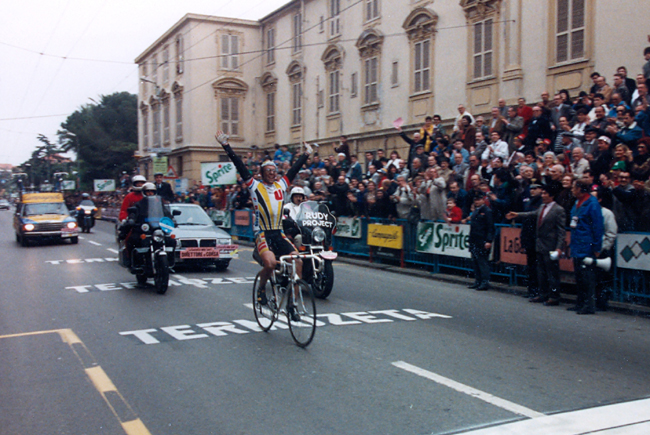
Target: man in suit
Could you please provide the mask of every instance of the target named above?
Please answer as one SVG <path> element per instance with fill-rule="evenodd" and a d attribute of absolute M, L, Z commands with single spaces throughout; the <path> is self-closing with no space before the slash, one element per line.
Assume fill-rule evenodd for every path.
<path fill-rule="evenodd" d="M 490 269 L 489 262 L 489 254 L 495 234 L 495 228 L 492 210 L 485 203 L 485 193 L 481 191 L 477 191 L 474 197 L 474 210 L 470 217 L 469 248 L 473 262 L 476 282 L 468 287 L 481 291 L 489 290 Z"/>
<path fill-rule="evenodd" d="M 154 174 L 154 178 L 157 191 L 157 195 L 161 196 L 163 200 L 167 203 L 173 202 L 174 198 L 174 193 L 172 189 L 170 184 L 164 181 L 163 180 L 163 173 L 158 173 Z"/>
<path fill-rule="evenodd" d="M 511 212 L 506 215 L 508 219 L 535 217 L 537 225 L 536 249 L 537 259 L 537 270 L 540 295 L 530 299 L 530 302 L 542 302 L 549 307 L 559 305 L 560 299 L 559 259 L 565 239 L 566 231 L 565 232 L 566 213 L 563 207 L 553 201 L 558 191 L 551 185 L 543 185 L 541 197 L 543 205 L 534 211 L 521 213 Z"/>
<path fill-rule="evenodd" d="M 560 121 L 559 123 L 561 117 L 565 117 L 571 126 L 573 122 L 575 116 L 575 112 L 570 105 L 564 103 L 560 94 L 556 94 L 553 99 L 554 103 L 554 106 L 551 110 L 551 121 L 553 130 L 557 132 L 561 131 Z"/>

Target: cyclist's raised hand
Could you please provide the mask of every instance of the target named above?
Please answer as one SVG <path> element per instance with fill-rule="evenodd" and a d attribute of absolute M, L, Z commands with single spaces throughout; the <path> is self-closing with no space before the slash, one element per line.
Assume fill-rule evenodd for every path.
<path fill-rule="evenodd" d="M 223 146 L 227 145 L 229 144 L 228 139 L 229 141 L 229 136 L 222 131 L 220 130 L 216 133 L 215 137 L 218 142 Z"/>

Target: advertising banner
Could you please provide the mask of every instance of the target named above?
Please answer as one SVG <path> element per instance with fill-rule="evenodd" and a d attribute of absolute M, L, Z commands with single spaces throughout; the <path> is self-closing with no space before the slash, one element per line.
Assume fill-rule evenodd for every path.
<path fill-rule="evenodd" d="M 527 262 L 525 249 L 521 245 L 521 228 L 509 227 L 501 227 L 500 258 L 502 262 L 510 264 L 526 265 Z M 570 272 L 574 270 L 569 248 L 570 240 L 570 231 L 566 232 L 565 242 L 562 247 L 562 255 L 560 259 L 560 270 Z"/>
<path fill-rule="evenodd" d="M 337 227 L 336 236 L 339 237 L 353 238 L 360 239 L 362 235 L 361 226 L 361 221 L 359 218 L 351 217 L 339 217 L 337 221 Z"/>
<path fill-rule="evenodd" d="M 229 211 L 221 210 L 214 210 L 210 212 L 210 217 L 213 222 L 215 222 L 216 226 L 223 228 L 231 228 L 232 224 L 231 223 L 231 214 Z"/>
<path fill-rule="evenodd" d="M 186 178 L 179 178 L 174 180 L 173 185 L 175 193 L 180 194 L 184 192 L 188 192 L 188 179 Z"/>
<path fill-rule="evenodd" d="M 403 249 L 403 227 L 394 225 L 368 224 L 368 235 L 367 244 L 370 246 L 374 246 L 395 249 Z"/>
<path fill-rule="evenodd" d="M 466 224 L 453 224 L 429 222 L 419 222 L 417 228 L 416 251 L 420 252 L 466 258 L 471 258 L 469 247 L 469 235 L 470 225 Z"/>
<path fill-rule="evenodd" d="M 650 271 L 650 237 L 646 234 L 619 234 L 616 241 L 617 251 L 616 265 L 620 268 L 641 270 Z"/>
<path fill-rule="evenodd" d="M 73 180 L 64 180 L 60 183 L 62 183 L 62 190 L 75 190 L 76 188 L 76 182 Z"/>
<path fill-rule="evenodd" d="M 242 226 L 246 226 L 250 225 L 250 212 L 248 211 L 241 211 L 237 210 L 234 217 L 235 221 L 235 225 Z"/>
<path fill-rule="evenodd" d="M 211 163 L 201 163 L 201 184 L 208 186 L 227 185 L 236 184 L 237 180 L 236 175 L 236 170 L 233 163 L 229 162 L 228 163 L 222 162 L 213 162 Z"/>
<path fill-rule="evenodd" d="M 116 184 L 115 180 L 111 179 L 93 179 L 94 192 L 111 192 L 116 190 Z"/>

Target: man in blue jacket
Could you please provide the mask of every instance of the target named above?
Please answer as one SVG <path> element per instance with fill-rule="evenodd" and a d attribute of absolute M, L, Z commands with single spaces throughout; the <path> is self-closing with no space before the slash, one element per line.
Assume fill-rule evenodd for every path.
<path fill-rule="evenodd" d="M 595 197 L 590 194 L 591 186 L 585 180 L 575 180 L 572 189 L 572 193 L 577 199 L 571 211 L 571 239 L 570 248 L 574 266 L 577 291 L 576 306 L 568 308 L 578 314 L 595 314 L 595 280 L 596 274 L 594 261 L 590 266 L 584 263 L 585 258 L 598 259 L 601 248 L 604 230 L 604 222 L 600 205 Z"/>

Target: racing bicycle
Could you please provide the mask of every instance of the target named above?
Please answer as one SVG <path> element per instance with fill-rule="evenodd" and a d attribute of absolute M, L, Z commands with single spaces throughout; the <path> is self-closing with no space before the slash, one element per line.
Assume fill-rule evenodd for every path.
<path fill-rule="evenodd" d="M 292 336 L 297 345 L 304 348 L 310 344 L 314 336 L 316 327 L 316 309 L 315 298 L 310 286 L 306 281 L 299 279 L 295 271 L 295 263 L 297 259 L 308 260 L 314 258 L 318 261 L 323 261 L 318 255 L 308 254 L 298 254 L 296 255 L 286 255 L 280 257 L 276 268 L 267 283 L 266 290 L 267 304 L 261 305 L 257 300 L 257 291 L 260 274 L 257 275 L 254 282 L 252 295 L 254 315 L 258 324 L 263 331 L 268 332 L 280 315 L 285 315 Z M 290 307 L 293 307 L 293 313 L 291 313 Z"/>

